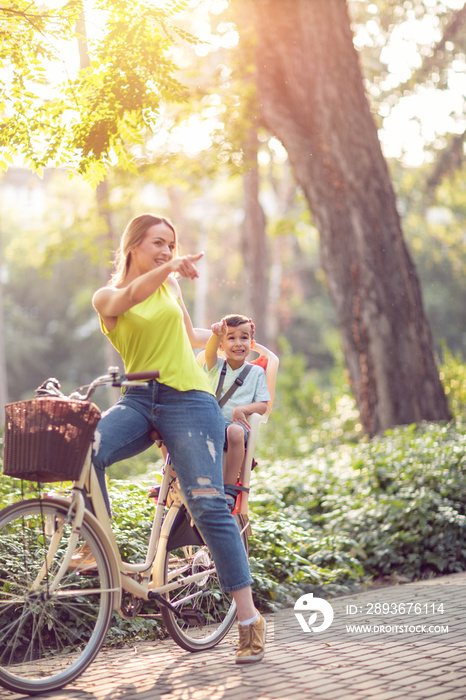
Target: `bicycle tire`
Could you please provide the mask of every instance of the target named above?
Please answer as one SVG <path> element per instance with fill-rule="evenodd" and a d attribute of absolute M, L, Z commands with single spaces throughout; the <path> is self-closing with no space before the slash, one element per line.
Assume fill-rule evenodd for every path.
<path fill-rule="evenodd" d="M 161 605 L 161 612 L 167 631 L 175 642 L 186 651 L 194 652 L 212 648 L 224 638 L 231 628 L 236 618 L 236 605 L 231 595 L 222 591 L 216 571 L 200 581 L 184 585 L 165 594 L 165 598 L 181 613 L 188 609 L 200 611 L 205 616 L 206 624 L 202 626 L 193 626 L 177 617 L 169 608 Z M 171 582 L 177 576 L 182 579 L 203 569 L 211 569 L 214 565 L 212 556 L 196 528 L 191 528 L 190 517 L 182 505 L 178 515 L 174 520 L 166 544 L 163 583 Z M 247 553 L 248 547 L 245 523 L 241 514 L 235 517 Z M 188 544 L 178 544 L 184 541 Z"/>
<path fill-rule="evenodd" d="M 75 679 L 90 665 L 104 642 L 113 612 L 112 572 L 106 552 L 91 524 L 84 519 L 77 547 L 87 544 L 95 558 L 96 568 L 86 572 L 81 568 L 66 571 L 55 592 L 51 594 L 48 589 L 61 562 L 71 531 L 71 525 L 66 521 L 67 506 L 50 499 L 39 499 L 18 502 L 0 511 L 0 684 L 9 690 L 33 695 L 61 688 Z M 45 565 L 45 554 L 54 536 L 56 547 L 52 561 Z"/>

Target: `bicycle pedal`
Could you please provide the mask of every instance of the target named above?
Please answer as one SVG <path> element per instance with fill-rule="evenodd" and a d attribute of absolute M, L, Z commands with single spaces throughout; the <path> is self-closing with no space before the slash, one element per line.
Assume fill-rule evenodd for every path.
<path fill-rule="evenodd" d="M 207 620 L 204 614 L 200 610 L 194 609 L 184 609 L 182 613 L 182 617 L 183 621 L 187 623 L 191 627 L 201 627 L 206 626 Z"/>

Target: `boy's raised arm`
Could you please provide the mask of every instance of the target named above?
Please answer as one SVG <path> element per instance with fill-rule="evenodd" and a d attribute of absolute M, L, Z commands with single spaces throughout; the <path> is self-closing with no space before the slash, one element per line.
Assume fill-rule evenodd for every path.
<path fill-rule="evenodd" d="M 207 342 L 205 349 L 205 362 L 208 370 L 212 369 L 217 361 L 217 351 L 221 343 L 222 338 L 227 329 L 227 325 L 225 321 L 222 321 L 212 324 L 211 328 L 212 334 Z"/>

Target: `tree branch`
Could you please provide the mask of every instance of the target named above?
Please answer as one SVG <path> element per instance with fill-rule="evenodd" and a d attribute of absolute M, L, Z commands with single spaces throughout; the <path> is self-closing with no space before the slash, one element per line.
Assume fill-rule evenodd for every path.
<path fill-rule="evenodd" d="M 442 55 L 445 51 L 447 42 L 453 42 L 457 36 L 461 37 L 464 32 L 466 21 L 466 3 L 462 8 L 453 12 L 443 32 L 441 39 L 433 48 L 431 54 L 425 57 L 421 65 L 406 82 L 398 86 L 397 90 L 402 91 L 412 89 L 414 84 L 422 83 L 442 61 Z"/>
<path fill-rule="evenodd" d="M 466 138 L 466 131 L 461 134 L 455 135 L 451 137 L 446 147 L 439 153 L 432 172 L 427 181 L 428 192 L 432 193 L 440 183 L 443 177 L 450 175 L 457 171 L 461 168 L 464 158 L 463 148 Z"/>

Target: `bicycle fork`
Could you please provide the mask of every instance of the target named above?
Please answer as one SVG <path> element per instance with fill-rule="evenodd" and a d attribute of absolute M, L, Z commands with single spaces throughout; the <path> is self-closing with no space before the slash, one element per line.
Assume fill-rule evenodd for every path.
<path fill-rule="evenodd" d="M 51 536 L 51 540 L 47 550 L 44 562 L 39 571 L 36 578 L 31 587 L 31 591 L 37 591 L 40 587 L 43 581 L 48 575 L 53 560 L 57 552 L 62 536 L 65 523 L 72 523 L 72 530 L 62 562 L 52 581 L 47 586 L 47 591 L 50 596 L 55 591 L 63 577 L 68 570 L 72 556 L 75 551 L 79 536 L 82 523 L 84 518 L 85 504 L 82 494 L 78 491 L 74 492 L 67 516 L 58 525 L 56 516 L 53 523 L 50 517 L 45 519 L 43 535 Z"/>

